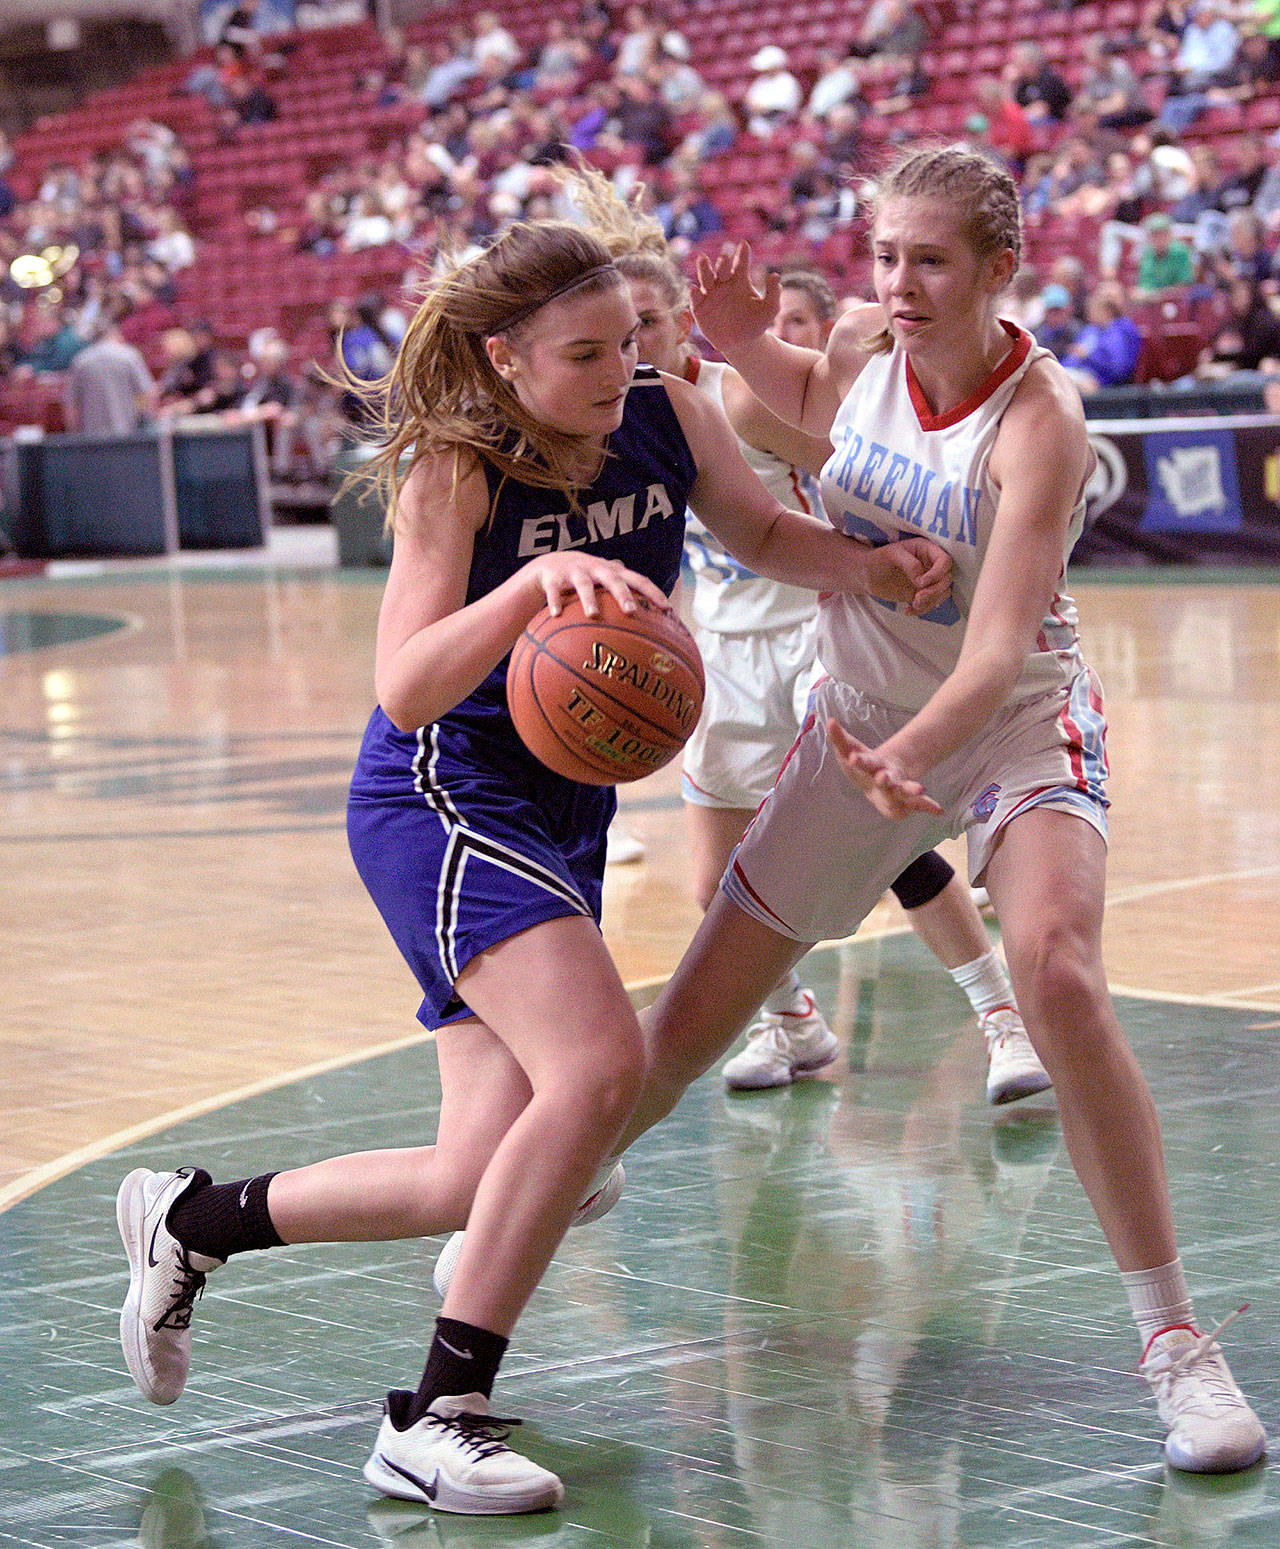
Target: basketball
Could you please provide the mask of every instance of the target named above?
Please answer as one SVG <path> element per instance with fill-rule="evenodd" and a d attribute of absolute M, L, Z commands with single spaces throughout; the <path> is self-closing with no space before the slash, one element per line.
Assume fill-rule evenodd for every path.
<path fill-rule="evenodd" d="M 637 598 L 637 612 L 625 614 L 609 592 L 597 591 L 598 617 L 589 618 L 575 595 L 557 616 L 545 608 L 530 622 L 512 651 L 507 676 L 507 701 L 512 720 L 523 742 L 542 763 L 562 776 L 587 784 L 608 785 L 636 780 L 666 765 L 679 751 L 693 730 L 701 709 L 705 683 L 702 662 L 694 639 L 677 617 Z"/>

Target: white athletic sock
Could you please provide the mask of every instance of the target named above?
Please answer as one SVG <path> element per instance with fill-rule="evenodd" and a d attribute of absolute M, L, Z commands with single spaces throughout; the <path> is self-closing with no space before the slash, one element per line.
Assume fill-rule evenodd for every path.
<path fill-rule="evenodd" d="M 795 970 L 791 970 L 785 978 L 779 982 L 764 1002 L 763 1010 L 774 1015 L 802 1013 L 806 1011 L 808 1006 L 806 993 L 801 985 Z"/>
<path fill-rule="evenodd" d="M 948 970 L 955 983 L 964 990 L 976 1015 L 981 1016 L 1000 1007 L 1016 1007 L 1012 986 L 1005 965 L 993 949 L 981 957 Z"/>
<path fill-rule="evenodd" d="M 1144 1353 L 1153 1336 L 1175 1325 L 1195 1326 L 1193 1307 L 1180 1258 L 1176 1258 L 1170 1263 L 1150 1269 L 1120 1273 L 1142 1341 Z"/>

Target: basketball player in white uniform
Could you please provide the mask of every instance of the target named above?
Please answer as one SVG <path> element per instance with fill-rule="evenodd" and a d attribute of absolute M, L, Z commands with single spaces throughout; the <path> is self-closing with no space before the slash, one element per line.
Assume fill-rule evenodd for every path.
<path fill-rule="evenodd" d="M 815 675 L 816 595 L 757 575 L 738 563 L 691 512 L 687 520 L 685 558 L 694 580 L 691 609 L 708 685 L 702 715 L 683 755 L 683 784 L 695 896 L 705 910 L 751 817 L 769 792 L 803 722 Z M 831 452 L 828 438 L 808 436 L 777 420 L 726 363 L 701 359 L 692 346 L 687 284 L 668 255 L 647 251 L 617 255 L 641 319 L 640 348 L 645 359 L 696 384 L 730 419 L 747 463 L 769 491 L 795 509 L 820 513 L 823 501 L 815 474 Z M 1051 1083 L 1025 1032 L 1004 964 L 992 947 L 964 885 L 935 850 L 911 861 L 889 884 L 917 932 L 968 996 L 987 1044 L 987 1100 L 1003 1104 L 1042 1091 Z M 811 993 L 792 970 L 769 994 L 741 1049 L 722 1068 L 730 1089 L 768 1088 L 815 1074 L 835 1060 L 837 1044 Z M 837 303 L 827 281 L 811 270 L 792 270 L 783 274 L 779 310 L 770 331 L 788 342 L 820 349 L 834 318 Z"/>
<path fill-rule="evenodd" d="M 953 558 L 951 600 L 921 617 L 829 598 L 821 602 L 817 649 L 828 678 L 815 689 L 816 707 L 683 959 L 646 1019 L 652 1074 L 622 1141 L 624 1147 L 672 1106 L 687 1083 L 719 1057 L 777 979 L 817 940 L 850 933 L 904 866 L 947 834 L 966 833 L 971 882 L 986 884 L 1000 919 L 1013 984 L 1036 1050 L 1053 1078 L 1065 1144 L 1118 1265 L 1142 1344 L 1141 1366 L 1164 1422 L 1166 1462 L 1194 1473 L 1250 1468 L 1266 1451 L 1266 1434 L 1231 1375 L 1215 1336 L 1198 1328 L 1175 1237 L 1158 1115 L 1110 1001 L 1101 950 L 1106 848 L 1104 721 L 1100 690 L 1080 651 L 1074 606 L 1062 587 L 1067 557 L 1081 528 L 1092 457 L 1078 395 L 1054 359 L 998 314 L 999 298 L 1018 265 L 1022 232 L 1016 186 L 1001 167 L 960 145 L 910 151 L 878 181 L 872 223 L 876 303 L 846 313 L 821 352 L 797 349 L 767 334 L 779 298 L 776 277 L 756 292 L 745 247 L 700 266 L 694 307 L 703 332 L 781 419 L 834 443 L 822 477 L 827 517 L 851 537 L 878 544 L 906 533 L 927 534 Z"/>

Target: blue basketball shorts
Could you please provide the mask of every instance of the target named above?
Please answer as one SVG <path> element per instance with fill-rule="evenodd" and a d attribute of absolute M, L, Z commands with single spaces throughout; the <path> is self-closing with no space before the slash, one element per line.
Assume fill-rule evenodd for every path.
<path fill-rule="evenodd" d="M 417 1018 L 430 1029 L 474 1015 L 454 989 L 459 975 L 474 956 L 536 924 L 574 914 L 600 920 L 607 828 L 616 806 L 613 788 L 581 785 L 554 774 L 516 747 L 489 745 L 480 759 L 465 733 L 437 722 L 412 736 L 388 735 L 385 719 L 378 715 L 365 736 L 347 807 L 348 839 L 357 870 L 424 994 Z"/>

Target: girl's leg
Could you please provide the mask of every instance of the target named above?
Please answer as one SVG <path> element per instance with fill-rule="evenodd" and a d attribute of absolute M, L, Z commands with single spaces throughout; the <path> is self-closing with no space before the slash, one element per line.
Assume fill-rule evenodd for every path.
<path fill-rule="evenodd" d="M 1228 1472 L 1252 1466 L 1266 1451 L 1266 1433 L 1237 1386 L 1214 1338 L 1198 1332 L 1174 1234 L 1159 1124 L 1149 1090 L 1117 1021 L 1106 984 L 1100 946 L 1106 845 L 1090 824 L 1068 814 L 1040 808 L 1012 820 L 987 866 L 988 887 L 1002 922 L 1006 955 L 1028 1028 L 1056 1087 L 1064 1139 L 1118 1264 L 1143 1344 L 1142 1367 L 1169 1433 L 1164 1454 L 1175 1467 L 1193 1471 Z"/>
<path fill-rule="evenodd" d="M 378 1241 L 433 1235 L 464 1225 L 480 1178 L 502 1139 L 531 1099 L 530 1083 L 508 1048 L 481 1022 L 471 1019 L 442 1027 L 436 1037 L 442 1096 L 436 1140 L 432 1146 L 351 1154 L 274 1175 L 267 1201 L 273 1226 L 285 1242 Z"/>
<path fill-rule="evenodd" d="M 1119 1025 L 1109 994 L 1100 950 L 1105 883 L 1105 843 L 1085 821 L 1059 811 L 1037 807 L 1009 823 L 987 867 L 987 885 L 1002 925 L 1004 948 L 1018 1002 L 1037 1051 L 1057 1090 L 1064 1141 L 1122 1272 L 1169 1263 L 1177 1256 L 1159 1124 L 1147 1085 Z"/>
<path fill-rule="evenodd" d="M 913 930 L 942 964 L 950 970 L 980 958 L 991 951 L 990 941 L 967 888 L 959 880 L 953 869 L 936 851 L 928 851 L 904 871 L 891 887 Z"/>
<path fill-rule="evenodd" d="M 469 1228 L 417 1392 L 391 1392 L 365 1477 L 381 1491 L 469 1513 L 532 1511 L 555 1503 L 564 1492 L 557 1477 L 509 1450 L 487 1418 L 489 1393 L 515 1320 L 540 1278 L 585 1189 L 639 1095 L 645 1070 L 644 1041 L 633 1009 L 594 922 L 577 915 L 532 927 L 475 957 L 459 978 L 459 989 L 481 1020 L 442 1031 L 442 1123 L 437 1147 L 345 1157 L 245 1185 L 250 1200 L 271 1198 L 258 1228 L 295 1240 L 434 1232 L 465 1221 Z M 158 1402 L 172 1402 L 185 1381 L 190 1349 L 190 1309 L 207 1273 L 223 1256 L 209 1244 L 201 1252 L 164 1227 L 172 1205 L 191 1186 L 176 1174 L 156 1190 L 150 1174 L 123 1187 L 138 1195 L 138 1220 L 126 1236 L 132 1262 L 142 1263 L 146 1235 L 165 1252 L 153 1297 L 145 1294 L 143 1269 L 122 1315 L 122 1340 L 140 1388 Z"/>
<path fill-rule="evenodd" d="M 752 809 L 716 807 L 686 801 L 685 806 L 687 836 L 689 840 L 693 895 L 700 908 L 705 912 L 718 890 L 720 881 L 734 851 L 753 815 Z"/>
<path fill-rule="evenodd" d="M 596 926 L 581 916 L 556 919 L 512 937 L 474 959 L 459 979 L 459 992 L 502 1040 L 529 1080 L 530 1098 L 497 1147 L 480 1181 L 467 1221 L 466 1239 L 448 1292 L 443 1315 L 506 1336 L 546 1268 L 598 1166 L 611 1149 L 642 1088 L 645 1070 L 644 1044 L 636 1015 Z"/>
<path fill-rule="evenodd" d="M 266 1186 L 268 1224 L 284 1243 L 383 1240 L 435 1234 L 468 1224 L 487 1241 L 483 1253 L 493 1294 L 471 1294 L 459 1315 L 505 1335 L 545 1267 L 577 1203 L 640 1091 L 644 1058 L 637 1018 L 595 925 L 579 915 L 533 927 L 481 954 L 464 972 L 459 982 L 466 1000 L 485 1018 L 446 1026 L 438 1036 L 443 1101 L 435 1146 L 351 1154 L 271 1176 Z M 241 1247 L 228 1213 L 246 1189 L 223 1184 L 181 1200 L 170 1222 L 182 1247 L 219 1260 Z M 511 1224 L 525 1214 L 537 1219 L 546 1250 L 541 1263 L 530 1267 L 543 1250 Z M 568 1190 L 563 1222 L 552 1195 Z M 464 1259 L 455 1282 L 465 1284 Z M 486 1203 L 476 1196 L 483 1178 Z M 501 1036 L 485 1024 L 496 1019 Z"/>
<path fill-rule="evenodd" d="M 979 1022 L 988 1054 L 987 1101 L 998 1105 L 1047 1090 L 1051 1081 L 1027 1037 L 1005 965 L 993 949 L 969 889 L 937 851 L 927 851 L 900 875 L 892 886 L 914 931 L 965 993 Z"/>
<path fill-rule="evenodd" d="M 797 1077 L 813 1074 L 832 1062 L 839 1046 L 812 997 L 793 969 L 771 988 L 764 1001 L 762 1016 L 749 1028 L 746 1046 L 725 1065 L 724 1080 L 731 1089 L 755 1090 L 788 1084 Z M 687 830 L 690 842 L 694 896 L 705 912 L 718 892 L 719 883 L 737 845 L 753 815 L 752 809 L 715 807 L 686 802 Z"/>
<path fill-rule="evenodd" d="M 365 1478 L 385 1493 L 420 1500 L 450 1510 L 486 1514 L 539 1509 L 557 1503 L 564 1491 L 556 1476 L 510 1450 L 488 1416 L 488 1399 L 513 1325 L 545 1269 L 579 1201 L 640 1091 L 645 1053 L 636 1016 L 595 924 L 578 915 L 533 926 L 478 955 L 458 977 L 459 992 L 501 1041 L 527 1081 L 529 1097 L 492 1152 L 475 1192 L 456 1264 L 416 1392 L 392 1391 Z M 488 1128 L 473 1156 L 483 1155 L 492 1131 Z M 452 1068 L 465 1081 L 465 1058 Z"/>
<path fill-rule="evenodd" d="M 673 1108 L 688 1085 L 723 1054 L 769 992 L 812 946 L 772 931 L 738 909 L 721 893 L 717 893 L 675 972 L 643 1019 L 650 1067 L 644 1089 L 616 1145 L 619 1153 Z"/>
<path fill-rule="evenodd" d="M 232 1253 L 289 1242 L 379 1240 L 437 1233 L 464 1223 L 475 1187 L 503 1134 L 529 1101 L 530 1085 L 508 1051 L 480 1024 L 471 1020 L 452 1029 L 439 1050 L 443 1092 L 437 1145 L 350 1155 L 291 1171 L 216 1186 L 194 1169 L 160 1174 L 137 1168 L 120 1186 L 116 1215 L 130 1263 L 130 1289 L 121 1316 L 121 1339 L 130 1372 L 142 1393 L 155 1403 L 170 1404 L 182 1393 L 190 1363 L 190 1318 L 206 1276 Z"/>

